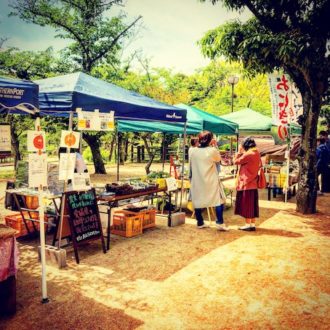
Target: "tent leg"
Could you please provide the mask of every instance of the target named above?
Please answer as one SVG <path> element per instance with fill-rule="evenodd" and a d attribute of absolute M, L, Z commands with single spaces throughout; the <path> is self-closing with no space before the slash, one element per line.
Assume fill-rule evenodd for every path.
<path fill-rule="evenodd" d="M 184 186 L 184 181 L 185 159 L 185 153 L 186 135 L 186 121 L 184 124 L 184 129 L 183 144 L 182 165 L 181 182 L 181 186 L 180 203 L 180 213 L 182 210 L 182 202 Z"/>
<path fill-rule="evenodd" d="M 119 174 L 120 158 L 120 142 L 119 133 L 117 129 L 117 181 L 119 181 Z"/>
<path fill-rule="evenodd" d="M 163 135 L 163 139 L 162 150 L 162 170 L 164 173 L 165 159 L 165 151 L 166 153 L 165 146 L 165 140 L 166 134 L 164 131 Z"/>

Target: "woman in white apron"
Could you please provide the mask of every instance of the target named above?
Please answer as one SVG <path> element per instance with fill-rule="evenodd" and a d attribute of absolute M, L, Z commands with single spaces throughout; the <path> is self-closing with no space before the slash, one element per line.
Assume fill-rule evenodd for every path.
<path fill-rule="evenodd" d="M 220 160 L 220 154 L 217 148 L 210 145 L 213 137 L 212 133 L 208 131 L 203 131 L 198 135 L 199 143 L 199 147 L 193 150 L 190 155 L 190 166 L 191 188 L 191 197 L 197 221 L 197 227 L 201 229 L 202 228 L 209 227 L 204 222 L 202 215 L 202 208 L 215 207 L 217 219 L 216 224 L 217 230 L 226 231 L 229 229 L 225 226 L 223 219 L 223 212 L 224 202 L 220 194 L 220 188 L 217 167 L 216 167 Z"/>

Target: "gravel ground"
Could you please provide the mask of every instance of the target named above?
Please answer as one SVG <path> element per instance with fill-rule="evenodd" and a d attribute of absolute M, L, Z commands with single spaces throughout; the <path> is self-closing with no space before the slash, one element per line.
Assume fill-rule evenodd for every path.
<path fill-rule="evenodd" d="M 198 230 L 195 225 L 195 220 L 188 218 L 185 225 L 168 229 L 163 218 L 158 218 L 156 228 L 148 230 L 141 236 L 127 239 L 112 235 L 111 247 L 107 254 L 103 254 L 99 242 L 88 243 L 79 250 L 81 261 L 80 265 L 75 264 L 72 248 L 67 249 L 68 266 L 62 270 L 49 266 L 47 275 L 50 303 L 41 305 L 40 265 L 37 260 L 37 240 L 19 240 L 20 260 L 17 282 L 17 313 L 12 317 L 0 321 L 0 329 L 206 329 L 330 329 L 330 239 L 330 213 L 329 209 L 330 193 L 318 198 L 318 213 L 309 217 L 296 214 L 294 200 L 286 204 L 278 199 L 268 202 L 263 194 L 260 199 L 260 214 L 257 231 L 252 233 L 238 231 L 236 227 L 242 223 L 242 219 L 234 215 L 232 208 L 225 212 L 225 220 L 232 231 L 224 233 L 213 228 Z M 134 176 L 140 170 L 134 167 Z"/>

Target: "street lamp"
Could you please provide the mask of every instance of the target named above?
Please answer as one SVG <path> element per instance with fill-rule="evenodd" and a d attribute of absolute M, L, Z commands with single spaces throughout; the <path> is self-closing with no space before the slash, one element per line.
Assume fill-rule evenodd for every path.
<path fill-rule="evenodd" d="M 239 77 L 234 75 L 228 77 L 228 83 L 232 86 L 231 103 L 231 112 L 233 112 L 234 106 L 234 85 L 238 83 L 239 79 Z"/>
<path fill-rule="evenodd" d="M 231 101 L 231 111 L 233 114 L 234 106 L 234 85 L 238 83 L 239 79 L 239 77 L 234 75 L 232 75 L 228 77 L 228 83 L 232 86 Z M 231 136 L 230 141 L 230 153 L 232 157 L 233 155 L 233 140 Z M 238 144 L 238 138 L 237 141 L 236 148 L 237 150 Z"/>

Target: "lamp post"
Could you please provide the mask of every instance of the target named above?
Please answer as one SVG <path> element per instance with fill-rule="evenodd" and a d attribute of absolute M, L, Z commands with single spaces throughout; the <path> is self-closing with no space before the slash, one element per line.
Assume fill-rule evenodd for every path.
<path fill-rule="evenodd" d="M 231 112 L 233 112 L 234 108 L 234 85 L 238 83 L 239 79 L 239 77 L 234 75 L 228 77 L 228 83 L 232 86 L 231 101 Z"/>
<path fill-rule="evenodd" d="M 239 77 L 234 75 L 230 75 L 232 76 L 229 76 L 227 82 L 231 85 L 232 89 L 231 98 L 231 111 L 233 114 L 234 106 L 234 85 L 238 83 L 239 79 Z M 231 136 L 230 141 L 230 150 L 231 158 L 233 155 L 233 140 Z M 238 139 L 237 137 L 236 150 L 238 146 Z"/>

